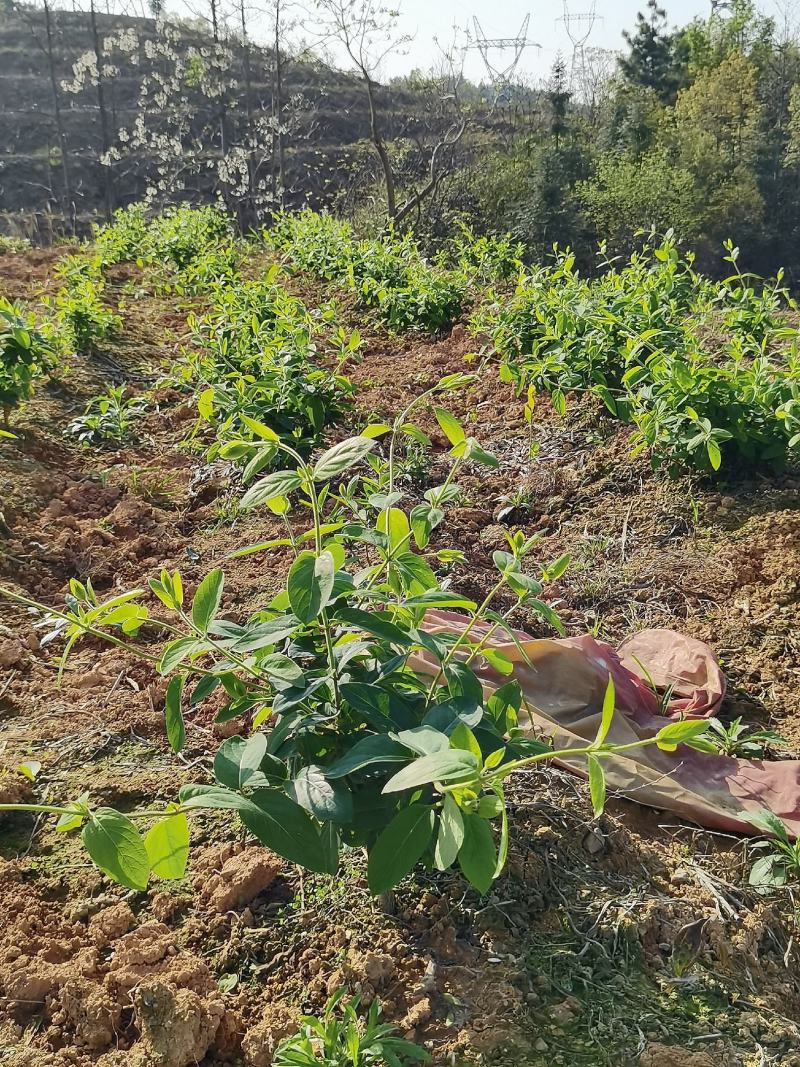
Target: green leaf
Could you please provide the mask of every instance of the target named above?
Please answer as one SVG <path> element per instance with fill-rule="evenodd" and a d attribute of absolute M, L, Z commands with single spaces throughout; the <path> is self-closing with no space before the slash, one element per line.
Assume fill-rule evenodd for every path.
<path fill-rule="evenodd" d="M 489 796 L 488 795 L 481 798 L 478 804 L 477 813 L 482 819 L 492 819 L 500 815 L 504 807 L 503 802 L 499 796 L 495 795 Z"/>
<path fill-rule="evenodd" d="M 788 882 L 788 869 L 786 861 L 783 857 L 777 854 L 771 854 L 757 860 L 750 872 L 749 879 L 749 884 L 755 887 L 765 889 L 782 887 Z"/>
<path fill-rule="evenodd" d="M 304 483 L 300 474 L 294 470 L 281 470 L 270 473 L 258 481 L 246 492 L 241 501 L 241 508 L 249 509 L 276 498 L 284 497 Z"/>
<path fill-rule="evenodd" d="M 721 465 L 722 457 L 721 451 L 717 443 L 713 439 L 709 439 L 706 444 L 709 461 L 714 471 L 718 471 Z"/>
<path fill-rule="evenodd" d="M 784 822 L 774 813 L 767 809 L 763 809 L 750 815 L 750 822 L 755 826 L 765 831 L 774 836 L 785 844 L 790 844 L 790 840 L 787 828 Z"/>
<path fill-rule="evenodd" d="M 17 765 L 16 770 L 30 781 L 34 782 L 42 768 L 41 762 L 34 760 L 28 760 Z"/>
<path fill-rule="evenodd" d="M 214 409 L 214 405 L 215 389 L 213 387 L 203 390 L 198 397 L 198 411 L 200 415 L 204 420 L 208 420 L 212 417 Z"/>
<path fill-rule="evenodd" d="M 195 594 L 192 605 L 192 620 L 196 628 L 204 633 L 206 633 L 218 610 L 220 605 L 225 579 L 224 572 L 218 568 L 211 571 L 201 582 Z"/>
<path fill-rule="evenodd" d="M 369 853 L 368 866 L 368 882 L 371 893 L 375 895 L 385 892 L 397 885 L 412 869 L 424 853 L 431 839 L 434 823 L 434 811 L 429 805 L 415 804 L 399 811 L 379 836 Z"/>
<path fill-rule="evenodd" d="M 415 506 L 410 513 L 410 524 L 414 535 L 414 539 L 418 548 L 423 549 L 428 545 L 432 531 L 445 519 L 445 513 L 442 509 L 426 503 Z"/>
<path fill-rule="evenodd" d="M 437 407 L 435 410 L 435 415 L 438 423 L 451 445 L 455 446 L 465 440 L 466 435 L 459 421 L 449 412 L 445 408 Z"/>
<path fill-rule="evenodd" d="M 351 792 L 339 783 L 334 784 L 327 780 L 327 775 L 321 767 L 314 765 L 309 765 L 300 769 L 295 779 L 286 783 L 286 791 L 294 801 L 322 822 L 334 822 L 340 824 L 347 824 L 353 822 L 353 804 Z"/>
<path fill-rule="evenodd" d="M 340 778 L 371 766 L 395 762 L 407 762 L 409 754 L 408 749 L 385 734 L 366 736 L 357 741 L 350 750 L 323 771 L 328 779 Z"/>
<path fill-rule="evenodd" d="M 303 680 L 305 676 L 301 668 L 289 657 L 280 653 L 273 653 L 260 660 L 259 667 L 268 677 L 277 679 L 281 681 L 295 685 Z"/>
<path fill-rule="evenodd" d="M 77 801 L 66 806 L 72 811 L 61 815 L 57 823 L 55 828 L 57 832 L 69 832 L 80 827 L 87 816 L 88 818 L 88 808 L 89 792 L 83 792 Z"/>
<path fill-rule="evenodd" d="M 671 723 L 659 730 L 655 737 L 657 745 L 660 749 L 667 751 L 675 751 L 678 744 L 686 743 L 706 732 L 708 728 L 707 720 L 700 719 L 687 719 Z"/>
<path fill-rule="evenodd" d="M 385 423 L 375 423 L 369 425 L 364 429 L 361 432 L 360 436 L 370 439 L 379 438 L 392 430 L 391 426 Z"/>
<path fill-rule="evenodd" d="M 93 812 L 82 830 L 82 841 L 95 865 L 114 881 L 131 889 L 142 891 L 147 888 L 150 871 L 150 863 L 145 844 L 136 826 L 125 816 L 110 808 L 100 808 Z"/>
<path fill-rule="evenodd" d="M 601 723 L 593 745 L 598 747 L 603 745 L 608 734 L 611 726 L 615 710 L 615 687 L 612 675 L 609 674 L 602 708 Z"/>
<path fill-rule="evenodd" d="M 604 770 L 600 761 L 597 756 L 590 754 L 587 759 L 590 794 L 595 817 L 599 817 L 604 809 L 606 793 L 606 783 Z"/>
<path fill-rule="evenodd" d="M 385 642 L 403 647 L 409 647 L 414 644 L 414 640 L 410 634 L 391 621 L 389 614 L 385 612 L 368 612 L 356 608 L 346 607 L 337 609 L 335 617 L 336 622 L 355 627 Z"/>
<path fill-rule="evenodd" d="M 325 452 L 316 463 L 313 470 L 313 476 L 316 481 L 326 481 L 339 475 L 365 457 L 375 446 L 376 440 L 364 437 L 354 437 L 337 444 Z"/>
<path fill-rule="evenodd" d="M 410 597 L 403 601 L 402 606 L 408 608 L 424 607 L 429 608 L 450 608 L 457 607 L 472 612 L 477 606 L 475 602 L 463 596 L 443 590 L 432 589 Z"/>
<path fill-rule="evenodd" d="M 222 786 L 192 784 L 181 787 L 179 791 L 180 806 L 185 810 L 243 810 L 251 805 L 250 799 L 228 788 Z"/>
<path fill-rule="evenodd" d="M 233 790 L 238 790 L 240 783 L 240 769 L 243 753 L 247 743 L 246 739 L 237 735 L 226 739 L 222 744 L 215 755 L 213 769 L 215 778 L 221 785 Z"/>
<path fill-rule="evenodd" d="M 173 752 L 181 752 L 185 744 L 185 725 L 181 706 L 183 689 L 185 680 L 183 676 L 179 675 L 172 678 L 167 687 L 165 703 L 165 720 L 167 736 Z"/>
<path fill-rule="evenodd" d="M 188 820 L 185 814 L 179 812 L 155 824 L 146 835 L 144 841 L 152 873 L 165 880 L 175 880 L 184 877 L 188 860 L 190 838 Z"/>
<path fill-rule="evenodd" d="M 262 786 L 267 784 L 261 770 L 262 762 L 267 753 L 267 739 L 265 734 L 256 732 L 249 737 L 241 748 L 231 749 L 231 754 L 239 757 L 238 776 L 238 788 L 244 790 L 249 786 Z"/>
<path fill-rule="evenodd" d="M 474 734 L 467 724 L 462 722 L 454 729 L 450 735 L 450 745 L 453 749 L 471 752 L 474 756 L 478 767 L 482 767 L 482 754 L 480 746 Z"/>
<path fill-rule="evenodd" d="M 281 440 L 278 434 L 267 425 L 245 414 L 240 415 L 241 420 L 255 435 L 261 439 L 277 443 Z"/>
<path fill-rule="evenodd" d="M 422 725 L 400 732 L 396 735 L 399 742 L 419 755 L 428 755 L 448 749 L 451 741 L 447 735 L 429 725 Z"/>
<path fill-rule="evenodd" d="M 440 814 L 438 835 L 434 851 L 434 860 L 437 868 L 442 871 L 448 869 L 455 861 L 464 841 L 464 826 L 461 812 L 452 795 L 446 793 Z"/>
<path fill-rule="evenodd" d="M 390 550 L 396 550 L 399 546 L 408 544 L 411 534 L 411 530 L 407 516 L 400 508 L 390 508 L 381 512 L 378 517 L 377 524 L 378 531 L 388 536 Z"/>
<path fill-rule="evenodd" d="M 447 782 L 453 780 L 467 779 L 477 773 L 478 761 L 472 752 L 455 749 L 447 749 L 427 755 L 415 760 L 392 777 L 384 786 L 383 793 L 399 792 L 437 781 Z"/>
<path fill-rule="evenodd" d="M 161 675 L 167 675 L 176 667 L 188 658 L 203 649 L 203 643 L 191 637 L 181 637 L 167 644 L 164 648 L 157 669 Z"/>
<path fill-rule="evenodd" d="M 324 551 L 318 557 L 309 552 L 302 553 L 294 562 L 289 572 L 287 586 L 289 601 L 293 612 L 302 623 L 308 624 L 316 618 L 327 603 L 333 588 L 335 573 L 335 564 L 330 552 Z"/>
<path fill-rule="evenodd" d="M 477 814 L 464 815 L 464 840 L 458 855 L 459 864 L 463 873 L 472 886 L 482 895 L 488 891 L 494 879 L 497 866 L 497 855 L 491 825 Z"/>
<path fill-rule="evenodd" d="M 544 571 L 544 577 L 546 581 L 554 581 L 561 577 L 566 571 L 570 565 L 571 559 L 570 554 L 566 553 L 560 556 L 552 563 L 547 566 Z"/>
<path fill-rule="evenodd" d="M 270 789 L 255 790 L 250 799 L 252 803 L 239 811 L 242 821 L 261 843 L 287 859 L 319 873 L 327 873 L 327 863 L 319 833 L 307 812 L 282 791 Z"/>

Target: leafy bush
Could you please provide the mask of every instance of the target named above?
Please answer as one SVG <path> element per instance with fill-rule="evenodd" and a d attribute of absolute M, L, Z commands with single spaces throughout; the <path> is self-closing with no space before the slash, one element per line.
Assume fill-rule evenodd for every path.
<path fill-rule="evenodd" d="M 521 242 L 515 241 L 511 234 L 478 236 L 469 226 L 462 223 L 460 227 L 460 235 L 453 240 L 444 261 L 452 260 L 456 269 L 474 281 L 486 283 L 508 280 L 518 275 L 522 268 L 522 259 L 524 252 L 524 246 Z"/>
<path fill-rule="evenodd" d="M 602 236 L 614 252 L 628 252 L 638 243 L 637 235 L 653 226 L 662 232 L 671 227 L 685 238 L 692 239 L 702 233 L 703 196 L 694 177 L 684 168 L 676 165 L 665 149 L 660 148 L 635 159 L 617 152 L 604 153 L 598 158 L 592 178 L 577 185 L 576 195 L 587 218 L 592 220 L 592 232 Z"/>
<path fill-rule="evenodd" d="M 590 281 L 578 276 L 571 252 L 556 252 L 554 265 L 538 268 L 521 278 L 511 299 L 500 295 L 475 313 L 473 329 L 488 334 L 503 362 L 500 376 L 522 389 L 529 385 L 549 391 L 557 410 L 564 411 L 566 393 L 588 391 L 598 395 L 612 414 L 635 424 L 634 451 L 651 450 L 654 465 L 718 470 L 724 458 L 781 465 L 800 444 L 798 413 L 800 394 L 800 363 L 795 342 L 796 330 L 787 323 L 786 310 L 795 308 L 780 280 L 765 284 L 738 271 L 738 250 L 727 245 L 735 273 L 718 285 L 694 272 L 692 256 L 681 257 L 671 233 L 660 244 L 647 247 L 620 268 L 608 261 L 603 275 Z"/>
<path fill-rule="evenodd" d="M 90 257 L 73 255 L 62 258 L 56 273 L 65 283 L 56 294 L 55 301 L 57 320 L 68 342 L 76 352 L 87 353 L 98 343 L 116 335 L 122 327 L 122 319 L 103 302 L 102 297 L 105 287 L 102 275 L 102 260 L 99 255 Z"/>
<path fill-rule="evenodd" d="M 231 222 L 222 210 L 212 206 L 194 207 L 184 206 L 171 208 L 148 222 L 145 205 L 135 204 L 115 212 L 113 222 L 96 231 L 95 242 L 104 263 L 112 263 L 140 258 L 153 262 L 168 264 L 181 271 L 212 247 L 231 239 Z"/>
<path fill-rule="evenodd" d="M 358 1015 L 359 998 L 344 1001 L 346 991 L 342 988 L 328 1000 L 322 1017 L 306 1016 L 302 1018 L 302 1028 L 300 1033 L 281 1042 L 273 1055 L 273 1067 L 389 1067 L 402 1067 L 414 1063 L 427 1063 L 431 1058 L 424 1049 L 397 1036 L 396 1027 L 380 1022 L 381 1011 L 377 1000 L 373 1000 L 363 1022 Z M 341 1019 L 337 1014 L 337 1008 L 341 1013 Z"/>
<path fill-rule="evenodd" d="M 109 389 L 107 394 L 93 398 L 89 403 L 84 414 L 70 422 L 64 431 L 67 436 L 74 436 L 83 445 L 97 444 L 120 441 L 129 435 L 137 419 L 146 411 L 146 401 L 140 397 L 125 397 L 126 387 L 121 385 Z"/>
<path fill-rule="evenodd" d="M 231 236 L 231 222 L 224 212 L 212 206 L 197 207 L 181 207 L 168 210 L 154 219 L 148 229 L 147 257 L 162 262 L 170 262 L 176 269 L 181 270 L 202 255 L 212 246 L 226 241 Z"/>
<path fill-rule="evenodd" d="M 145 204 L 135 203 L 127 207 L 118 209 L 114 212 L 113 221 L 104 226 L 95 228 L 95 245 L 104 263 L 109 264 L 131 261 L 144 254 L 148 241 L 148 226 Z"/>
<path fill-rule="evenodd" d="M 299 213 L 281 216 L 273 229 L 264 235 L 271 245 L 284 253 L 296 269 L 307 271 L 323 279 L 343 283 L 356 297 L 361 307 L 375 309 L 380 320 L 391 329 L 400 331 L 415 328 L 436 332 L 449 326 L 462 311 L 466 295 L 467 279 L 464 274 L 427 263 L 411 236 L 399 237 L 392 235 L 381 239 L 357 241 L 347 223 L 307 210 Z"/>
<path fill-rule="evenodd" d="M 35 316 L 29 313 L 20 305 L 0 297 L 0 406 L 3 412 L 3 423 L 7 427 L 10 410 L 31 397 L 35 381 L 52 370 L 58 361 L 58 349 L 52 333 L 38 325 Z"/>
<path fill-rule="evenodd" d="M 66 643 L 65 657 L 82 635 L 103 636 L 154 663 L 151 652 L 124 640 L 147 621 L 168 635 L 156 665 L 168 682 L 165 707 L 166 732 L 173 750 L 181 751 L 187 738 L 184 715 L 216 693 L 225 695 L 216 722 L 250 721 L 253 732 L 225 739 L 214 760 L 214 781 L 183 786 L 176 805 L 126 815 L 83 798 L 65 805 L 0 805 L 0 810 L 41 810 L 60 815 L 60 829 L 81 829 L 83 842 L 96 866 L 123 885 L 142 891 L 151 877 L 182 878 L 189 851 L 189 814 L 200 809 L 233 810 L 259 841 L 287 859 L 319 873 L 335 873 L 343 845 L 367 849 L 368 883 L 375 895 L 391 889 L 420 861 L 444 871 L 456 864 L 476 890 L 484 894 L 505 866 L 509 834 L 503 781 L 515 770 L 565 754 L 529 737 L 519 721 L 523 695 L 514 680 L 486 695 L 472 665 L 484 660 L 507 676 L 513 665 L 489 640 L 498 632 L 512 635 L 510 617 L 519 607 L 558 627 L 558 618 L 543 598 L 543 583 L 561 576 L 569 561 L 564 557 L 529 573 L 538 536 L 508 535 L 508 550 L 494 553 L 498 579 L 480 607 L 438 580 L 429 560 L 451 561 L 453 550 L 430 551 L 430 542 L 458 488 L 455 478 L 467 463 L 498 465 L 445 409 L 436 408 L 438 422 L 451 443 L 449 476 L 408 513 L 400 508 L 393 459 L 400 439 L 421 433 L 411 420 L 413 409 L 465 380 L 453 375 L 411 403 L 390 425 L 373 425 L 308 462 L 269 427 L 244 418 L 256 439 L 228 444 L 220 454 L 238 456 L 244 448 L 292 463 L 252 483 L 241 503 L 245 509 L 265 505 L 287 519 L 287 536 L 238 551 L 239 556 L 281 547 L 294 553 L 285 588 L 246 619 L 221 614 L 225 577 L 221 568 L 207 574 L 186 606 L 182 576 L 164 571 L 149 586 L 175 621 L 150 618 L 139 589 L 100 603 L 90 585 L 72 581 L 66 611 L 51 614 Z M 382 493 L 373 493 L 367 480 L 360 505 L 369 521 L 349 522 L 350 509 L 337 500 L 337 485 L 344 474 L 376 450 L 378 437 L 388 438 Z M 605 794 L 602 758 L 621 749 L 605 743 L 615 705 L 610 680 L 596 741 L 567 754 L 587 757 L 593 805 L 600 812 Z M 466 614 L 458 632 L 431 634 L 420 625 L 430 608 L 462 609 Z M 654 741 L 669 750 L 706 730 L 703 720 L 666 724 Z M 300 530 L 289 519 L 296 496 L 312 527 Z M 515 594 L 513 607 L 499 612 L 494 605 L 500 592 Z M 144 838 L 135 825 L 141 818 L 153 823 Z M 9 598 L 29 604 L 28 599 L 3 589 Z"/>
<path fill-rule="evenodd" d="M 326 425 L 343 412 L 352 391 L 349 381 L 337 370 L 317 364 L 317 336 L 326 321 L 313 318 L 299 299 L 290 295 L 278 281 L 279 269 L 275 266 L 261 279 L 241 282 L 232 288 L 223 284 L 214 287 L 212 309 L 204 315 L 188 317 L 196 352 L 188 357 L 186 373 L 194 382 L 206 385 L 200 400 L 201 415 L 215 425 L 217 440 L 211 456 L 231 437 L 247 439 L 252 435 L 242 417 L 268 421 L 281 436 L 306 455 Z M 342 358 L 351 355 L 360 340 L 355 333 L 343 343 Z"/>
<path fill-rule="evenodd" d="M 30 241 L 26 238 L 11 236 L 0 234 L 0 255 L 9 254 L 18 254 L 30 250 L 32 246 Z"/>

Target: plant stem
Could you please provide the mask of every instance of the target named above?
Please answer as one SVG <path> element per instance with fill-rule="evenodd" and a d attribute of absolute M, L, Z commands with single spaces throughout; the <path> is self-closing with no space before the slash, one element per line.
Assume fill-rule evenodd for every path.
<path fill-rule="evenodd" d="M 430 702 L 446 668 L 453 659 L 454 655 L 463 644 L 477 623 L 481 620 L 483 613 L 500 590 L 507 582 L 507 576 L 504 572 L 498 581 L 488 594 L 455 642 L 440 665 L 437 673 L 431 683 L 426 696 L 426 701 Z"/>
<path fill-rule="evenodd" d="M 502 765 L 497 771 L 486 777 L 485 781 L 490 784 L 496 781 L 499 782 L 512 773 L 530 765 L 547 760 L 572 758 L 583 755 L 614 755 L 655 743 L 657 738 L 653 737 L 621 745 L 602 746 L 598 748 L 592 745 L 581 748 L 576 748 L 560 750 L 551 750 Z"/>

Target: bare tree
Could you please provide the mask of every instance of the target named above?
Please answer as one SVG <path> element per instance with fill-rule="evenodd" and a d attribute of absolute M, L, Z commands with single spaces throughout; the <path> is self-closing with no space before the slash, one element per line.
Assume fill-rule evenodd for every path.
<path fill-rule="evenodd" d="M 98 155 L 98 165 L 102 171 L 101 184 L 104 196 L 104 209 L 107 220 L 111 218 L 115 205 L 115 176 L 111 151 L 114 141 L 115 125 L 113 117 L 109 115 L 109 107 L 106 93 L 107 85 L 119 72 L 109 60 L 110 44 L 101 37 L 96 0 L 89 0 L 88 18 L 87 22 L 91 47 L 73 63 L 73 79 L 61 82 L 61 89 L 77 95 L 90 86 L 95 91 L 100 123 L 101 151 Z"/>
<path fill-rule="evenodd" d="M 274 131 L 273 152 L 273 179 L 279 208 L 283 209 L 285 205 L 285 153 L 283 119 L 283 71 L 282 67 L 283 25 L 282 21 L 284 10 L 281 0 L 274 0 L 272 84 L 272 115 Z"/>
<path fill-rule="evenodd" d="M 371 139 L 381 166 L 386 197 L 387 217 L 393 222 L 397 214 L 397 200 L 394 174 L 388 149 L 383 134 L 376 96 L 378 72 L 388 56 L 396 53 L 409 41 L 409 37 L 398 32 L 396 11 L 380 5 L 373 0 L 316 0 L 316 6 L 321 18 L 320 34 L 323 41 L 336 41 L 343 47 L 348 58 L 365 87 L 369 108 Z"/>
<path fill-rule="evenodd" d="M 56 72 L 56 14 L 52 6 L 52 0 L 42 0 L 43 30 L 35 9 L 12 0 L 11 8 L 27 25 L 37 46 L 46 56 L 52 104 L 59 150 L 63 184 L 61 203 L 62 214 L 65 220 L 70 219 L 69 228 L 74 231 L 74 206 L 69 153 L 62 112 L 59 87 Z"/>
<path fill-rule="evenodd" d="M 98 27 L 95 0 L 90 0 L 90 25 L 92 48 L 96 63 L 96 91 L 100 118 L 103 164 L 103 180 L 105 211 L 106 217 L 110 221 L 115 205 L 114 173 L 112 162 L 106 161 L 112 144 L 111 126 L 109 120 L 105 90 L 106 67 Z"/>
<path fill-rule="evenodd" d="M 454 167 L 453 152 L 465 134 L 469 120 L 469 114 L 462 101 L 464 50 L 459 48 L 454 29 L 453 40 L 445 47 L 435 38 L 439 53 L 438 63 L 426 80 L 427 93 L 431 101 L 429 127 L 426 137 L 418 141 L 419 158 L 427 160 L 425 180 L 420 184 L 415 184 L 402 203 L 397 206 L 392 220 L 397 226 L 418 209 L 424 201 L 435 194 L 443 178 Z"/>
<path fill-rule="evenodd" d="M 368 99 L 371 140 L 380 164 L 385 193 L 387 220 L 396 225 L 407 219 L 438 186 L 446 169 L 451 151 L 462 138 L 467 126 L 467 116 L 462 108 L 459 91 L 463 80 L 462 60 L 458 60 L 455 45 L 447 49 L 440 48 L 441 56 L 439 67 L 427 81 L 438 101 L 434 126 L 435 140 L 429 147 L 419 144 L 420 151 L 427 159 L 426 179 L 402 199 L 398 199 L 397 182 L 391 157 L 384 134 L 378 102 L 378 76 L 387 58 L 402 51 L 411 38 L 398 29 L 399 11 L 382 6 L 374 0 L 316 0 L 316 9 L 321 14 L 320 36 L 323 42 L 336 42 L 342 47 L 354 71 L 364 85 Z"/>

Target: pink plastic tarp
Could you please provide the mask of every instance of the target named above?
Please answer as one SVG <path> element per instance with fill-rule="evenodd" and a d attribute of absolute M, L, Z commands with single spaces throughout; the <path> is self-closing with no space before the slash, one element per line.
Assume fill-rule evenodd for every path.
<path fill-rule="evenodd" d="M 613 677 L 616 693 L 616 710 L 608 741 L 623 744 L 654 735 L 670 718 L 715 716 L 725 695 L 725 678 L 710 648 L 704 643 L 666 629 L 650 629 L 628 638 L 617 650 L 588 636 L 558 640 L 536 639 L 515 630 L 525 655 L 508 636 L 497 630 L 487 644 L 498 649 L 514 664 L 513 676 L 521 685 L 524 701 L 519 724 L 538 735 L 551 736 L 557 749 L 584 747 L 596 737 L 609 674 Z M 683 745 L 670 754 L 653 744 L 604 760 L 609 790 L 647 806 L 663 809 L 707 827 L 746 833 L 764 832 L 751 821 L 753 813 L 768 809 L 780 817 L 793 837 L 800 835 L 800 760 L 767 761 L 739 759 L 702 753 Z M 429 611 L 424 628 L 430 632 L 462 632 L 467 620 L 455 613 Z M 488 693 L 510 680 L 478 658 L 471 663 Z M 435 669 L 432 658 L 422 653 L 413 660 L 414 669 L 425 674 Z M 661 713 L 651 683 L 660 691 L 673 687 L 665 713 Z M 560 761 L 570 770 L 585 776 L 584 759 Z M 469 636 L 472 641 L 487 633 L 487 625 L 477 624 Z"/>

